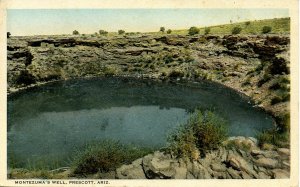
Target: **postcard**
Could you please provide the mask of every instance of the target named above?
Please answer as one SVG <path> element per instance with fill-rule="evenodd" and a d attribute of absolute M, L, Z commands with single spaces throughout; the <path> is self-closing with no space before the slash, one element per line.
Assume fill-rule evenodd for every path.
<path fill-rule="evenodd" d="M 285 1 L 215 1 L 156 1 L 117 1 L 33 1 L 0 1 L 1 11 L 1 61 L 1 102 L 1 153 L 0 186 L 184 186 L 298 186 L 298 181 L 298 52 L 298 4 L 297 0 Z"/>

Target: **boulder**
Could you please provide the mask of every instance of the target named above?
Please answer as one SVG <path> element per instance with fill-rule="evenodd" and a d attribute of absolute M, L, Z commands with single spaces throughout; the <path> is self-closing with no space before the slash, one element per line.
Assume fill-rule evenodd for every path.
<path fill-rule="evenodd" d="M 151 154 L 144 157 L 142 163 L 145 174 L 147 178 L 154 179 L 168 179 L 175 178 L 176 170 L 174 166 L 176 163 L 178 164 L 176 160 L 172 159 L 167 155 L 165 155 L 161 152 L 157 151 L 153 154 Z"/>
<path fill-rule="evenodd" d="M 226 166 L 224 164 L 220 163 L 213 163 L 209 166 L 211 166 L 211 169 L 218 172 L 222 172 L 226 171 Z"/>
<path fill-rule="evenodd" d="M 263 172 L 258 172 L 258 179 L 270 179 L 271 177 Z"/>
<path fill-rule="evenodd" d="M 146 177 L 143 171 L 142 164 L 142 158 L 136 160 L 129 165 L 124 165 L 119 168 L 116 169 L 116 178 L 121 179 L 146 179 Z"/>
<path fill-rule="evenodd" d="M 227 162 L 232 168 L 237 170 L 246 172 L 249 175 L 255 177 L 257 177 L 257 175 L 253 168 L 253 164 L 249 161 L 247 161 L 236 153 L 235 153 L 232 151 L 230 151 L 227 158 Z"/>
<path fill-rule="evenodd" d="M 210 173 L 208 172 L 207 168 L 198 163 L 199 162 L 194 161 L 192 164 L 192 172 L 197 179 L 210 179 L 211 177 Z"/>
<path fill-rule="evenodd" d="M 277 179 L 288 178 L 289 178 L 290 175 L 289 172 L 281 169 L 274 169 L 272 170 L 273 178 Z"/>
<path fill-rule="evenodd" d="M 274 159 L 268 158 L 259 158 L 259 159 L 254 161 L 257 166 L 266 167 L 264 168 L 272 169 L 277 167 L 278 165 L 278 161 Z"/>
<path fill-rule="evenodd" d="M 237 179 L 241 179 L 241 175 L 240 177 L 239 172 L 231 168 L 228 168 L 227 170 L 228 174 L 232 177 L 230 178 Z"/>
<path fill-rule="evenodd" d="M 280 157 L 278 153 L 275 151 L 268 150 L 264 151 L 260 150 L 252 150 L 251 153 L 251 155 L 257 158 L 262 158 L 261 156 L 268 158 L 278 158 Z"/>
<path fill-rule="evenodd" d="M 290 149 L 284 148 L 278 148 L 277 151 L 279 155 L 284 156 L 290 156 Z"/>

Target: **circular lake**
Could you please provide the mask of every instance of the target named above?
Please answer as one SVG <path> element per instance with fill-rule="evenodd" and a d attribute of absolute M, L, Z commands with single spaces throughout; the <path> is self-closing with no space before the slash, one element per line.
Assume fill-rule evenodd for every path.
<path fill-rule="evenodd" d="M 254 136 L 259 131 L 272 127 L 272 118 L 260 109 L 254 107 L 248 99 L 233 90 L 212 82 L 188 83 L 161 83 L 148 80 L 140 80 L 124 78 L 95 78 L 74 80 L 51 83 L 12 94 L 8 97 L 8 157 L 9 165 L 15 167 L 35 167 L 39 163 L 51 165 L 51 168 L 69 165 L 75 150 L 92 141 L 107 139 L 113 139 L 121 142 L 144 147 L 163 147 L 166 143 L 167 135 L 181 124 L 185 123 L 191 114 L 196 108 L 211 109 L 229 121 L 229 135 Z"/>

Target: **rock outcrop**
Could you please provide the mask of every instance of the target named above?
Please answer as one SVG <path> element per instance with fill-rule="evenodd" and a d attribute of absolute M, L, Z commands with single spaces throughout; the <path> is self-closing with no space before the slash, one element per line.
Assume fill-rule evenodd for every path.
<path fill-rule="evenodd" d="M 289 178 L 290 168 L 287 164 L 289 161 L 289 149 L 284 148 L 280 148 L 271 151 L 259 149 L 254 138 L 235 137 L 224 142 L 224 147 L 220 147 L 219 149 L 207 152 L 205 157 L 194 160 L 173 158 L 171 155 L 163 152 L 157 151 L 152 154 L 147 155 L 139 159 L 128 165 L 124 165 L 117 169 L 115 177 L 119 179 L 201 179 L 270 179 Z M 242 145 L 250 145 L 246 148 L 240 146 Z M 278 156 L 281 154 L 287 155 L 285 157 Z M 228 145 L 233 145 L 233 147 L 228 147 Z"/>

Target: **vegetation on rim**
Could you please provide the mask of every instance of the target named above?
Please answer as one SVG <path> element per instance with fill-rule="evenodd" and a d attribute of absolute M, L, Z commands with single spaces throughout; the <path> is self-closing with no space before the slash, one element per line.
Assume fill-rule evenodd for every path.
<path fill-rule="evenodd" d="M 192 27 L 188 30 L 188 34 L 191 35 L 199 34 L 200 30 L 199 28 L 192 26 L 194 27 Z"/>
<path fill-rule="evenodd" d="M 124 145 L 117 141 L 111 140 L 104 140 L 98 142 L 92 143 L 85 146 L 84 151 L 79 151 L 76 158 L 74 159 L 73 166 L 73 173 L 81 175 L 82 174 L 90 174 L 100 172 L 107 172 L 112 171 L 118 167 L 124 164 L 128 164 L 136 159 L 146 155 L 152 152 L 152 150 L 148 148 L 142 148 L 136 147 L 129 145 Z"/>
<path fill-rule="evenodd" d="M 262 28 L 265 26 L 270 26 L 272 29 L 272 33 L 281 34 L 288 34 L 290 31 L 290 18 L 273 18 L 275 19 L 258 20 L 241 22 L 218 25 L 206 27 L 199 28 L 199 32 L 200 34 L 204 34 L 205 32 L 205 28 L 210 28 L 210 34 L 231 34 L 234 27 L 239 27 L 243 30 L 239 33 L 242 34 L 261 34 L 262 32 Z M 188 34 L 188 30 L 183 29 L 181 30 L 173 30 L 173 32 L 171 33 L 178 34 Z"/>
<path fill-rule="evenodd" d="M 193 159 L 197 159 L 200 155 L 198 154 L 205 154 L 206 151 L 214 149 L 221 145 L 222 142 L 227 138 L 228 134 L 228 122 L 224 119 L 213 112 L 208 110 L 204 111 L 196 110 L 190 117 L 187 123 L 181 126 L 172 133 L 170 135 L 168 139 L 168 151 L 175 156 Z"/>

